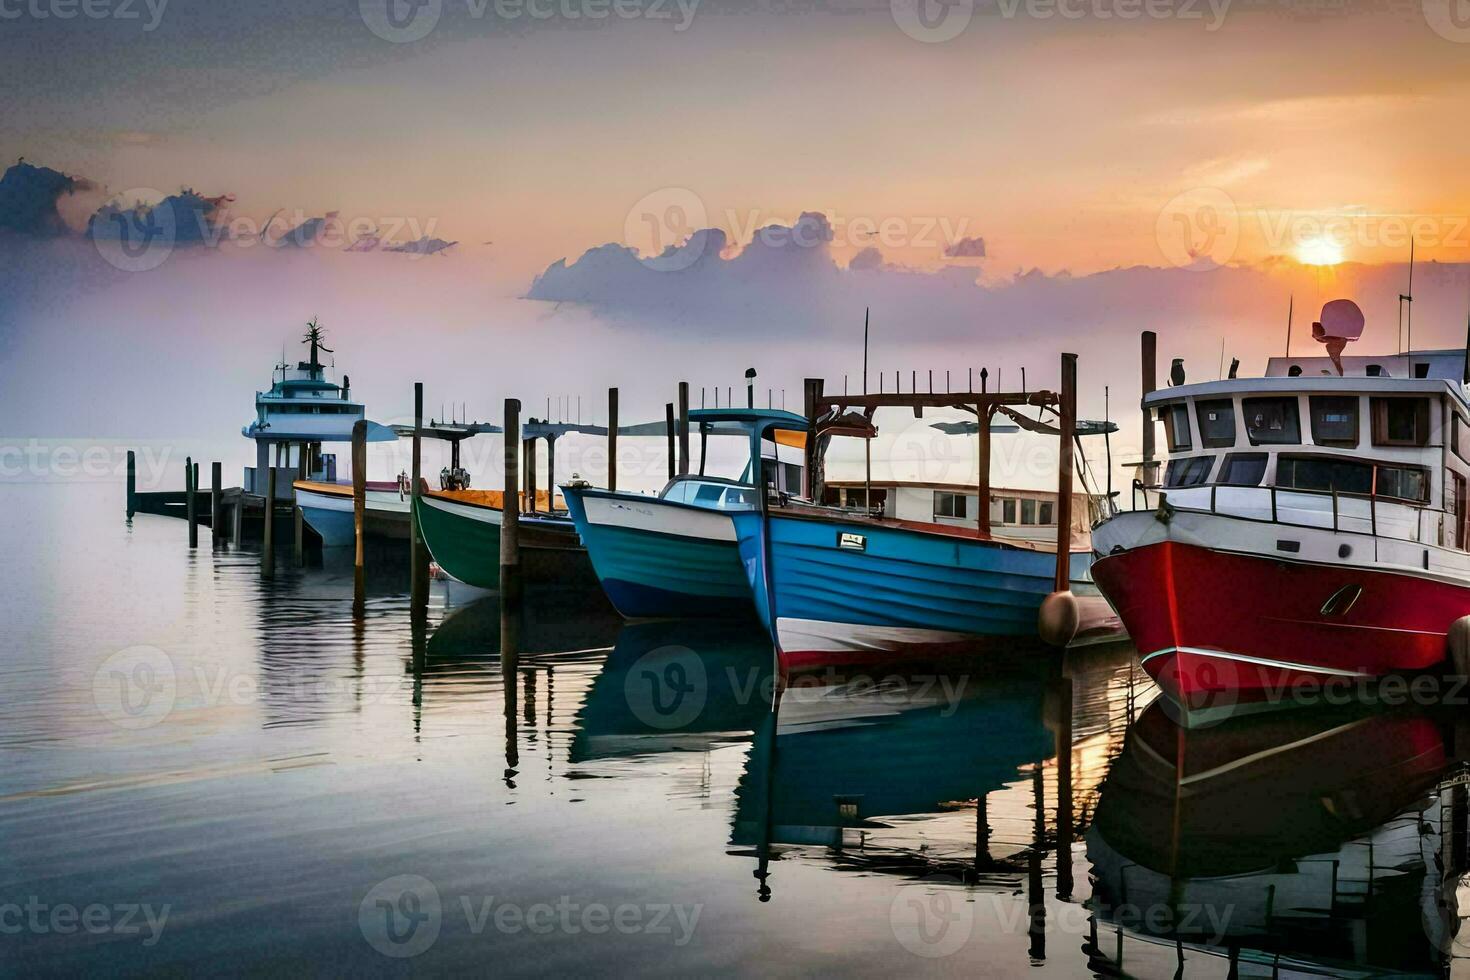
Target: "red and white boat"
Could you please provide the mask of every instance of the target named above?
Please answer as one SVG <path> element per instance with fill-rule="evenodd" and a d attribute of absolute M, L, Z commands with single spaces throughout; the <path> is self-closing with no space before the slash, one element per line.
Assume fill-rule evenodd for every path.
<path fill-rule="evenodd" d="M 1270 358 L 1265 377 L 1182 384 L 1149 393 L 1142 399 L 1146 418 L 1164 422 L 1168 451 L 1161 481 L 1144 489 L 1144 509 L 1113 515 L 1093 530 L 1094 579 L 1124 622 L 1145 668 L 1192 724 L 1278 704 L 1354 694 L 1360 683 L 1434 668 L 1447 659 L 1447 634 L 1455 621 L 1470 614 L 1470 406 L 1466 349 L 1423 351 L 1377 357 L 1342 357 L 1342 349 L 1362 331 L 1362 313 L 1348 300 L 1329 302 L 1313 335 L 1328 346 L 1327 356 Z"/>

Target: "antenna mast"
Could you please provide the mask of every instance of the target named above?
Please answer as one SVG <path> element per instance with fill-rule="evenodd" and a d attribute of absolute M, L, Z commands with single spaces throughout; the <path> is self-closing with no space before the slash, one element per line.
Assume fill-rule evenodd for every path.
<path fill-rule="evenodd" d="M 1414 265 L 1414 241 L 1411 237 L 1411 246 L 1408 277 L 1408 294 L 1399 294 L 1400 344 L 1400 353 L 1411 352 L 1412 348 L 1412 289 Z M 1405 343 L 1404 333 L 1405 319 L 1404 306 L 1405 302 L 1409 303 L 1407 318 L 1407 343 Z"/>
<path fill-rule="evenodd" d="M 1294 292 L 1289 299 L 1288 324 L 1285 355 L 1288 359 L 1290 356 L 1290 349 L 1292 330 L 1294 311 Z"/>

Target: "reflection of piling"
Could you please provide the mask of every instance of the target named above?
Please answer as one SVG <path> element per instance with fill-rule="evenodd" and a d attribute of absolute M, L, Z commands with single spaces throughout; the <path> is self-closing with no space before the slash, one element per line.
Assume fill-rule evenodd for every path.
<path fill-rule="evenodd" d="M 678 474 L 687 475 L 690 471 L 689 409 L 689 382 L 681 381 L 678 385 L 678 447 L 679 451 L 678 460 Z"/>
<path fill-rule="evenodd" d="M 224 537 L 223 514 L 222 462 L 216 461 L 211 463 L 211 487 L 210 508 L 212 545 L 218 545 Z"/>
<path fill-rule="evenodd" d="M 266 495 L 264 514 L 264 535 L 261 562 L 261 574 L 263 578 L 272 578 L 274 573 L 274 522 L 277 467 L 272 465 L 267 468 Z"/>
<path fill-rule="evenodd" d="M 519 456 L 517 448 L 521 440 L 519 415 L 521 407 L 518 399 L 506 398 L 504 408 L 504 460 L 504 488 L 502 500 L 502 520 L 500 536 L 500 586 L 503 606 L 502 623 L 506 622 L 505 609 L 519 607 L 521 596 L 519 537 L 519 520 L 520 506 L 516 489 L 519 484 Z"/>
<path fill-rule="evenodd" d="M 608 397 L 608 435 L 607 452 L 608 456 L 607 471 L 607 484 L 609 491 L 617 491 L 617 443 L 619 419 L 619 391 L 617 387 L 609 388 Z"/>
<path fill-rule="evenodd" d="M 137 495 L 136 486 L 136 455 L 134 450 L 127 450 L 126 493 L 126 512 L 128 518 L 132 518 L 136 512 Z"/>
<path fill-rule="evenodd" d="M 293 505 L 293 561 L 298 568 L 304 566 L 304 521 L 302 508 L 298 505 Z"/>
<path fill-rule="evenodd" d="M 1073 682 L 1071 677 L 1063 676 L 1058 683 L 1058 724 L 1055 737 L 1057 766 L 1056 893 L 1059 899 L 1070 900 L 1073 889 L 1073 870 L 1071 850 L 1074 833 L 1072 787 L 1072 746 Z"/>
<path fill-rule="evenodd" d="M 1038 763 L 1033 769 L 1033 789 L 1034 823 L 1033 840 L 1028 855 L 1028 902 L 1029 922 L 1028 933 L 1030 940 L 1029 952 L 1034 964 L 1044 961 L 1046 953 L 1046 913 L 1044 896 L 1042 863 L 1045 841 L 1044 768 Z"/>
<path fill-rule="evenodd" d="M 198 469 L 197 465 L 192 462 L 192 458 L 186 458 L 185 490 L 186 504 L 186 518 L 188 525 L 188 537 L 189 547 L 193 548 L 198 546 L 197 504 L 196 485 Z"/>
<path fill-rule="evenodd" d="M 367 422 L 360 419 L 355 422 L 352 430 L 351 455 L 355 543 L 353 615 L 361 618 L 365 612 L 365 506 L 366 484 L 366 442 Z"/>
<path fill-rule="evenodd" d="M 666 433 L 668 464 L 668 479 L 673 479 L 677 472 L 676 455 L 676 434 L 674 408 L 674 403 L 666 403 Z"/>
<path fill-rule="evenodd" d="M 423 383 L 416 382 L 414 388 L 415 415 L 412 448 L 411 560 L 411 615 L 421 617 L 427 614 L 428 584 L 428 554 L 419 523 L 419 515 L 421 507 L 421 448 L 423 420 Z"/>

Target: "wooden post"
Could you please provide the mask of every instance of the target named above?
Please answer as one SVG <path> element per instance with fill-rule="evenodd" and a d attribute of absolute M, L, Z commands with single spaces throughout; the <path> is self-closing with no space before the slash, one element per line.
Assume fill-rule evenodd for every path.
<path fill-rule="evenodd" d="M 555 442 L 556 436 L 549 433 L 547 437 L 548 455 L 548 513 L 555 514 L 555 495 L 556 491 L 555 470 Z"/>
<path fill-rule="evenodd" d="M 1157 389 L 1156 333 L 1152 331 L 1143 331 L 1141 338 L 1142 397 L 1146 397 Z M 1139 479 L 1147 486 L 1158 482 L 1153 478 L 1155 447 L 1155 430 L 1149 408 L 1143 408 L 1142 456 L 1144 465 L 1140 468 Z"/>
<path fill-rule="evenodd" d="M 232 512 L 231 539 L 232 545 L 238 548 L 243 536 L 243 525 L 245 492 L 242 487 L 241 491 L 235 498 Z"/>
<path fill-rule="evenodd" d="M 277 474 L 277 467 L 271 464 L 267 470 L 263 539 L 261 565 L 261 576 L 268 579 L 274 576 L 274 509 Z"/>
<path fill-rule="evenodd" d="M 690 471 L 689 414 L 689 383 L 681 381 L 678 386 L 678 446 L 679 450 L 678 471 L 680 475 L 687 475 Z"/>
<path fill-rule="evenodd" d="M 617 445 L 619 418 L 619 389 L 613 386 L 608 392 L 608 428 L 607 447 L 608 459 L 607 470 L 608 474 L 607 484 L 609 491 L 617 491 Z"/>
<path fill-rule="evenodd" d="M 815 461 L 816 453 L 815 421 L 818 415 L 818 401 L 821 382 L 817 379 L 808 378 L 804 379 L 803 390 L 804 405 L 803 412 L 808 424 L 808 431 L 804 454 L 805 484 L 806 497 L 819 504 Z"/>
<path fill-rule="evenodd" d="M 224 538 L 223 516 L 222 462 L 214 461 L 211 465 L 211 532 L 212 544 L 217 545 Z"/>
<path fill-rule="evenodd" d="M 126 516 L 131 519 L 136 514 L 136 452 L 128 449 L 126 465 Z"/>
<path fill-rule="evenodd" d="M 367 424 L 365 420 L 360 419 L 355 422 L 352 430 L 351 455 L 355 543 L 353 615 L 361 618 L 365 612 L 365 506 L 366 484 L 366 444 Z"/>
<path fill-rule="evenodd" d="M 1061 355 L 1061 377 L 1059 435 L 1058 497 L 1056 507 L 1058 525 L 1055 591 L 1062 592 L 1070 589 L 1070 561 L 1073 477 L 1074 461 L 1073 446 L 1076 427 L 1076 388 L 1077 354 L 1065 353 Z"/>
<path fill-rule="evenodd" d="M 520 442 L 520 403 L 518 399 L 506 398 L 504 408 L 504 471 L 502 517 L 500 536 L 500 580 L 502 605 L 518 606 L 521 596 L 519 541 L 519 520 L 520 508 L 515 488 L 519 485 L 517 446 Z"/>
<path fill-rule="evenodd" d="M 185 483 L 186 505 L 186 518 L 188 525 L 188 540 L 190 549 L 198 546 L 197 505 L 197 499 L 195 491 L 198 470 L 197 465 L 192 462 L 192 458 L 186 458 L 186 479 Z"/>
<path fill-rule="evenodd" d="M 674 409 L 674 403 L 666 403 L 666 429 L 668 464 L 668 476 L 671 481 L 677 473 L 676 452 L 676 433 Z"/>
<path fill-rule="evenodd" d="M 412 446 L 412 465 L 411 570 L 411 616 L 422 617 L 426 615 L 428 595 L 428 552 L 423 539 L 418 517 L 421 504 L 421 450 L 423 419 L 423 384 L 417 381 L 414 386 L 415 418 Z"/>
<path fill-rule="evenodd" d="M 989 536 L 991 529 L 990 487 L 991 436 L 991 413 L 988 406 L 977 404 L 978 436 L 977 527 L 981 536 Z"/>
<path fill-rule="evenodd" d="M 537 466 L 538 458 L 537 439 L 529 438 L 522 441 L 525 450 L 526 484 L 526 498 L 524 504 L 524 511 L 534 515 L 538 510 L 538 499 Z"/>

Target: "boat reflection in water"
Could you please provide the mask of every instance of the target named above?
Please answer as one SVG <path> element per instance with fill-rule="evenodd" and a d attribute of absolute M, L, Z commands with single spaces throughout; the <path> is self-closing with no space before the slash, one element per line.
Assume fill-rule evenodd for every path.
<path fill-rule="evenodd" d="M 1466 867 L 1466 786 L 1449 773 L 1455 749 L 1454 729 L 1430 716 L 1401 713 L 1300 712 L 1241 719 L 1213 728 L 1189 732 L 1173 724 L 1158 701 L 1143 712 L 1107 778 L 1087 841 L 1087 857 L 1093 868 L 1093 968 L 1114 974 L 1130 969 L 1127 938 L 1174 945 L 1180 966 L 1200 953 L 1227 960 L 1232 974 L 1362 976 L 1389 974 L 1444 975 L 1458 922 L 1452 882 Z M 1099 936 L 1099 923 L 1115 928 L 1114 942 Z"/>
<path fill-rule="evenodd" d="M 705 751 L 720 745 L 747 742 L 769 713 L 774 687 L 774 658 L 770 642 L 758 623 L 674 621 L 624 625 L 577 715 L 577 728 L 568 757 L 571 763 L 668 751 Z"/>

